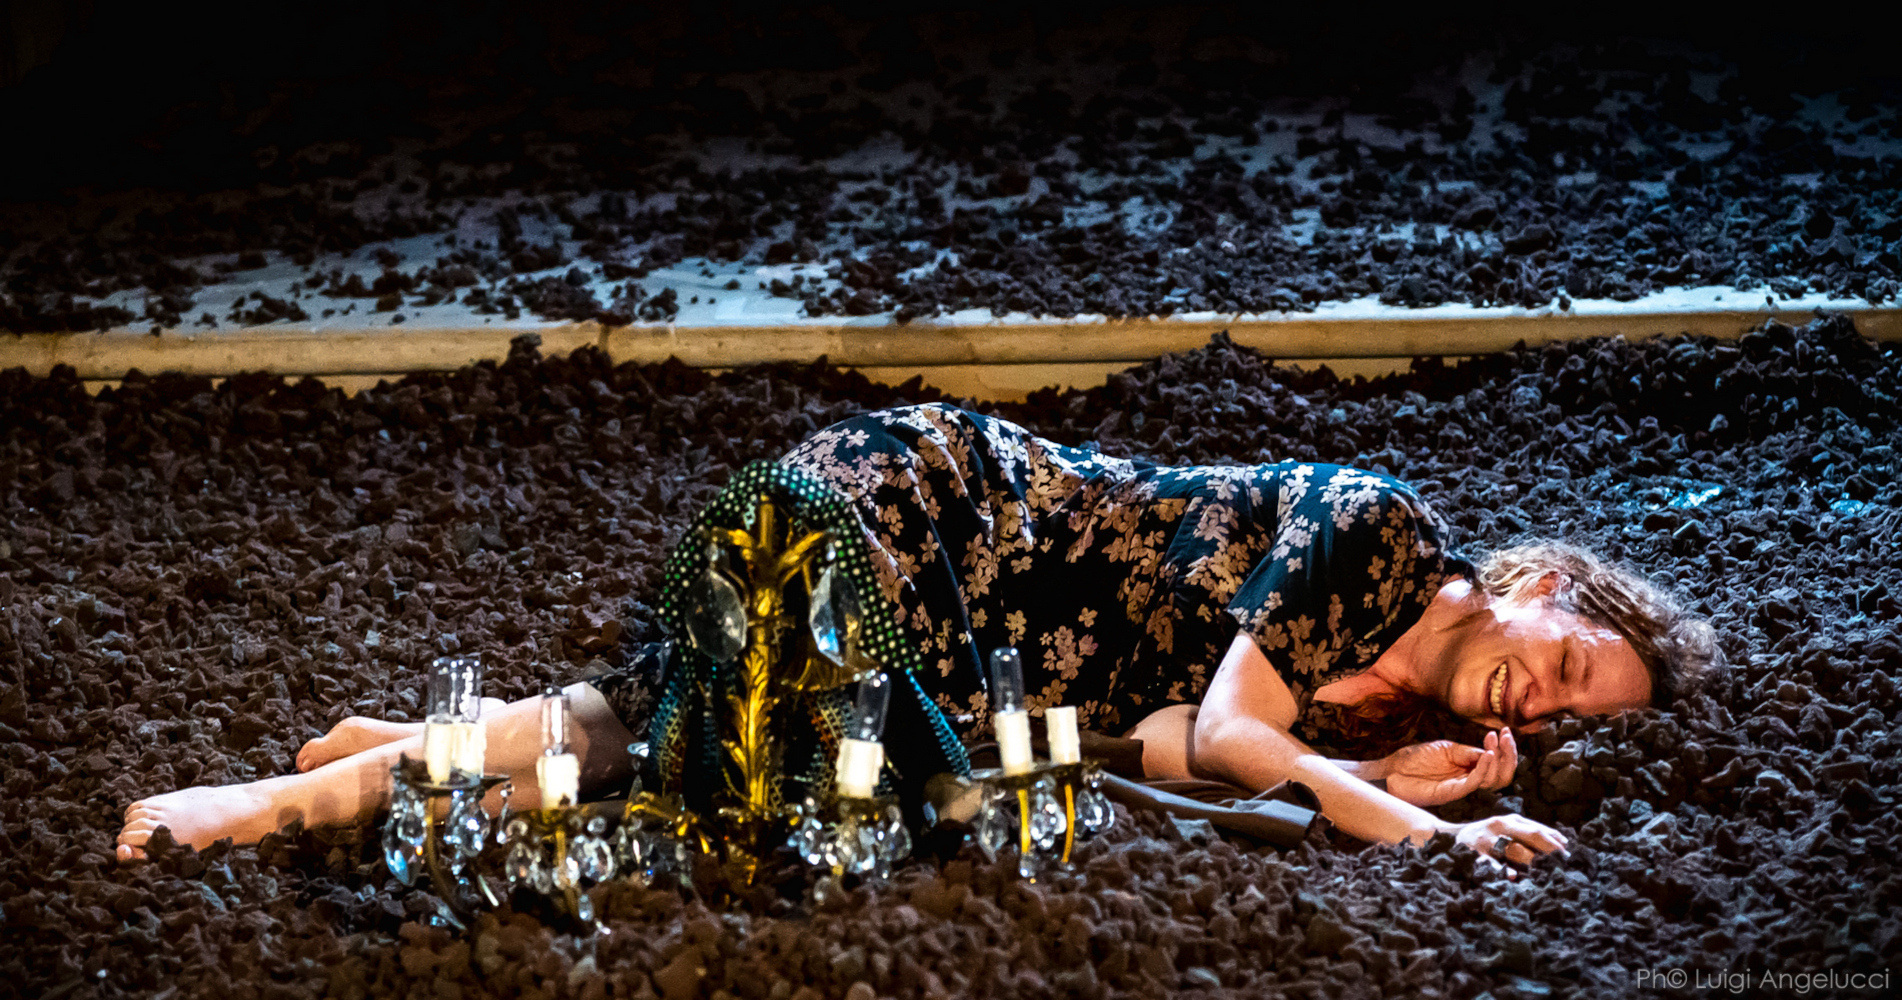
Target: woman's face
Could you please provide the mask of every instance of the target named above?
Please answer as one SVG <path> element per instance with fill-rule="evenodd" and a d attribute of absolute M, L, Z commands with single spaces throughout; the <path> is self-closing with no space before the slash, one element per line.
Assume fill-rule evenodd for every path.
<path fill-rule="evenodd" d="M 1549 596 L 1558 582 L 1555 575 L 1535 589 L 1534 596 L 1523 602 L 1487 597 L 1487 608 L 1460 626 L 1466 631 L 1449 645 L 1448 654 L 1453 661 L 1445 694 L 1446 703 L 1459 715 L 1490 727 L 1508 726 L 1529 733 L 1562 716 L 1610 714 L 1649 705 L 1652 684 L 1648 669 L 1624 637 L 1555 605 Z"/>

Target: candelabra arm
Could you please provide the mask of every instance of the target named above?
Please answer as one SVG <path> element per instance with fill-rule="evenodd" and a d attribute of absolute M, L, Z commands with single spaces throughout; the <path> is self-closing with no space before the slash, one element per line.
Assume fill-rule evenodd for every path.
<path fill-rule="evenodd" d="M 566 860 L 568 856 L 567 819 L 566 815 L 569 810 L 562 809 L 553 824 L 553 839 L 556 877 L 561 886 L 567 907 L 567 913 L 585 925 L 592 927 L 594 922 L 591 914 L 584 917 L 579 898 L 580 891 L 578 875 L 570 870 Z"/>
<path fill-rule="evenodd" d="M 434 830 L 432 818 L 423 846 L 425 863 L 438 897 L 444 904 L 443 916 L 459 931 L 465 931 L 469 922 L 474 916 L 465 905 L 441 855 L 439 839 Z"/>

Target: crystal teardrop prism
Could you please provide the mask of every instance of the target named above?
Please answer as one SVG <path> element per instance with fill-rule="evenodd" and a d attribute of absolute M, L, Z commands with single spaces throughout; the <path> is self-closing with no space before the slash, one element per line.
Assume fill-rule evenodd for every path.
<path fill-rule="evenodd" d="M 1100 833 L 1109 828 L 1114 818 L 1113 808 L 1105 795 L 1095 788 L 1086 788 L 1080 792 L 1077 801 L 1077 817 L 1079 828 L 1083 833 L 1092 835 Z"/>
<path fill-rule="evenodd" d="M 856 643 L 862 620 L 862 613 L 856 589 L 849 577 L 834 566 L 827 566 L 821 573 L 812 591 L 808 619 L 817 649 L 821 655 L 838 666 L 850 667 L 851 649 Z"/>
<path fill-rule="evenodd" d="M 741 595 L 723 573 L 709 564 L 701 573 L 689 589 L 687 597 L 686 622 L 689 640 L 704 654 L 718 661 L 730 661 L 744 650 L 746 638 L 746 615 Z"/>
<path fill-rule="evenodd" d="M 1066 821 L 1063 808 L 1056 799 L 1054 783 L 1046 778 L 1036 784 L 1030 797 L 1032 813 L 1031 818 L 1031 838 L 1037 847 L 1044 850 L 1050 850 L 1065 831 Z"/>
<path fill-rule="evenodd" d="M 590 835 L 574 839 L 570 844 L 569 857 L 581 879 L 593 883 L 599 883 L 612 877 L 615 870 L 613 851 L 607 840 L 598 836 Z"/>
<path fill-rule="evenodd" d="M 987 859 L 995 861 L 1004 848 L 1012 842 L 1014 824 L 1011 811 L 1001 806 L 1002 793 L 994 791 L 986 796 L 976 818 L 975 840 Z"/>

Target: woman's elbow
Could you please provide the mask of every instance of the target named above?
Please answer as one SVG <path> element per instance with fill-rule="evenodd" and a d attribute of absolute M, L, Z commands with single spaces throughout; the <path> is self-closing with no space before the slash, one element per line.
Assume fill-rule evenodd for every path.
<path fill-rule="evenodd" d="M 1225 713 L 1212 710 L 1205 705 L 1197 713 L 1190 734 L 1190 758 L 1199 764 L 1213 759 L 1217 752 L 1229 720 Z"/>
<path fill-rule="evenodd" d="M 1237 766 L 1239 761 L 1260 757 L 1260 727 L 1241 725 L 1233 716 L 1219 715 L 1211 719 L 1206 709 L 1197 716 L 1190 740 L 1188 758 L 1197 777 L 1234 783 L 1240 775 Z"/>
<path fill-rule="evenodd" d="M 1206 706 L 1196 718 L 1189 757 L 1198 776 L 1240 784 L 1268 777 L 1278 780 L 1286 777 L 1296 753 L 1302 749 L 1284 729 L 1272 721 L 1252 716 L 1210 712 Z"/>

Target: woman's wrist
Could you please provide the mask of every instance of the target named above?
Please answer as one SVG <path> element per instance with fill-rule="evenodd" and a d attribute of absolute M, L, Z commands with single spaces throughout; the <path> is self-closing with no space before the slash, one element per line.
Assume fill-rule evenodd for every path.
<path fill-rule="evenodd" d="M 1416 822 L 1406 839 L 1416 846 L 1423 846 L 1437 834 L 1442 832 L 1451 834 L 1456 830 L 1458 825 L 1424 813 L 1424 818 Z"/>
<path fill-rule="evenodd" d="M 1330 762 L 1348 774 L 1361 780 L 1369 782 L 1383 780 L 1391 774 L 1388 759 L 1382 758 L 1368 761 L 1331 759 Z"/>

